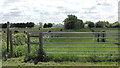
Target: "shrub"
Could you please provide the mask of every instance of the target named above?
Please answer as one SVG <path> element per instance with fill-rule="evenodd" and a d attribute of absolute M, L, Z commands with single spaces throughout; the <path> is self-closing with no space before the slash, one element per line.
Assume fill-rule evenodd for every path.
<path fill-rule="evenodd" d="M 13 52 L 14 55 L 12 56 L 16 57 L 25 56 L 27 53 L 27 46 L 26 45 L 22 45 L 20 46 L 14 46 L 13 51 Z"/>
<path fill-rule="evenodd" d="M 28 54 L 27 53 L 24 59 L 24 62 L 34 61 L 35 65 L 36 64 L 40 61 L 43 62 L 47 61 L 47 57 L 44 51 L 42 50 L 37 49 L 40 48 L 36 46 L 34 47 L 30 48 L 34 50 L 30 50 L 32 51 Z"/>
<path fill-rule="evenodd" d="M 13 45 L 23 45 L 27 43 L 27 35 L 23 33 L 16 33 L 18 34 L 13 34 Z"/>

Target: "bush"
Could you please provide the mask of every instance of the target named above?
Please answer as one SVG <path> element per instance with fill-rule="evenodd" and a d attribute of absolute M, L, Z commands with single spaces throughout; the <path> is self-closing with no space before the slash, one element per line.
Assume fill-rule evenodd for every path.
<path fill-rule="evenodd" d="M 27 45 L 23 45 L 19 46 L 14 46 L 13 50 L 13 54 L 15 55 L 12 56 L 16 57 L 25 56 L 27 53 Z"/>
<path fill-rule="evenodd" d="M 24 62 L 29 62 L 34 61 L 35 65 L 36 64 L 40 61 L 43 62 L 47 61 L 47 57 L 44 51 L 43 50 L 39 50 L 39 47 L 37 46 L 32 46 L 31 51 L 28 55 L 27 53 L 24 59 Z"/>
<path fill-rule="evenodd" d="M 23 33 L 16 33 L 18 34 L 13 34 L 13 45 L 23 45 L 27 43 L 27 35 Z"/>

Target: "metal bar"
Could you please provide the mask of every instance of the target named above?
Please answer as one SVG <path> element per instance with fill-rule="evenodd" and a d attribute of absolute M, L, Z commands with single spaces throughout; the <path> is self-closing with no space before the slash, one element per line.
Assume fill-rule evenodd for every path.
<path fill-rule="evenodd" d="M 113 52 L 116 51 L 120 51 L 120 50 L 45 50 L 48 51 L 109 51 Z"/>
<path fill-rule="evenodd" d="M 84 47 L 89 48 L 94 48 L 92 47 L 97 48 L 120 48 L 120 46 L 42 46 L 45 47 L 68 47 L 66 48 L 71 47 L 82 47 L 80 48 Z"/>
<path fill-rule="evenodd" d="M 87 34 L 92 33 L 120 33 L 120 32 L 49 32 L 49 34 L 54 34 L 52 33 L 57 34 L 65 34 L 70 33 L 73 34 L 71 33 L 76 34 L 89 33 Z M 48 32 L 43 32 L 45 35 L 47 33 L 48 35 Z"/>
<path fill-rule="evenodd" d="M 85 44 L 92 43 L 90 44 L 94 43 L 92 44 L 97 43 L 120 43 L 118 42 L 43 42 L 46 43 L 67 43 L 69 44 L 74 43 L 72 44 L 78 43 Z"/>
<path fill-rule="evenodd" d="M 100 58 L 106 57 L 107 56 L 96 56 Z M 80 57 L 91 57 L 89 56 L 77 56 Z M 119 57 L 117 56 L 109 56 L 112 57 Z"/>
<path fill-rule="evenodd" d="M 28 37 L 40 37 L 37 35 L 31 35 Z"/>
<path fill-rule="evenodd" d="M 107 54 L 116 55 L 120 55 L 120 53 L 46 53 L 49 54 Z"/>
<path fill-rule="evenodd" d="M 50 37 L 48 38 L 47 37 L 43 39 L 49 39 L 49 38 L 52 39 L 89 39 L 94 38 L 98 38 L 98 37 Z M 112 37 L 110 38 L 104 37 L 105 39 L 119 39 L 120 37 Z M 104 38 L 102 37 L 100 37 L 99 38 L 102 38 Z"/>

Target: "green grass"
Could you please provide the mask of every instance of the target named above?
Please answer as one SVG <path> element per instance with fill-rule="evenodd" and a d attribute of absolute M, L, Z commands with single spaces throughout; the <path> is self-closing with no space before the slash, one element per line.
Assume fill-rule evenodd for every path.
<path fill-rule="evenodd" d="M 2 62 L 2 66 L 116 66 L 118 65 L 118 62 L 72 62 L 68 61 L 62 62 L 56 62 L 52 61 L 48 62 L 40 62 L 36 65 L 34 63 L 30 62 L 26 63 L 20 61 L 22 61 L 21 58 L 22 57 L 18 58 L 13 58 L 6 60 L 8 61 Z"/>

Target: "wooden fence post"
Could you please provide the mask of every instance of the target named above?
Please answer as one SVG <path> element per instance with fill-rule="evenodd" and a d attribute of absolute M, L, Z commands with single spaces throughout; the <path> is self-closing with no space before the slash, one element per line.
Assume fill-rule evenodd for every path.
<path fill-rule="evenodd" d="M 100 42 L 100 37 L 99 39 L 100 35 L 99 30 L 97 34 L 96 32 L 97 42 Z"/>
<path fill-rule="evenodd" d="M 43 33 L 40 33 L 39 36 L 39 47 L 40 51 L 43 51 Z"/>
<path fill-rule="evenodd" d="M 27 42 L 28 48 L 28 53 L 30 53 L 30 37 L 28 32 L 27 34 L 27 38 L 28 38 Z"/>
<path fill-rule="evenodd" d="M 102 31 L 102 33 L 101 37 L 102 37 L 101 41 L 103 42 L 107 41 L 105 39 L 106 33 L 105 35 L 105 31 Z"/>
<path fill-rule="evenodd" d="M 13 57 L 13 48 L 12 37 L 12 31 L 10 31 L 10 57 Z"/>
<path fill-rule="evenodd" d="M 9 52 L 9 47 L 10 35 L 9 37 L 10 33 L 9 32 L 10 24 L 11 23 L 7 22 L 7 52 Z"/>

